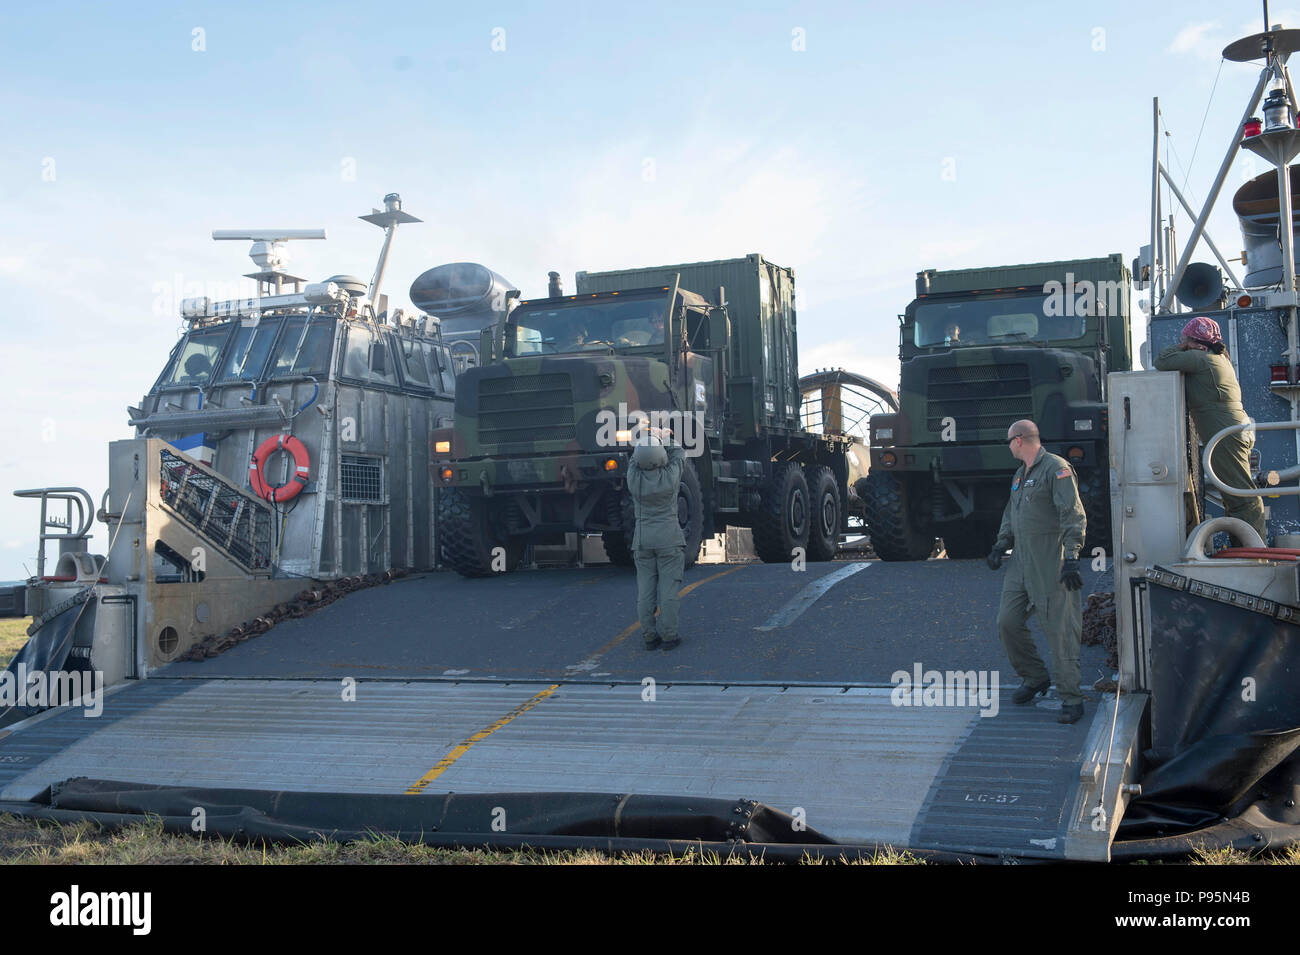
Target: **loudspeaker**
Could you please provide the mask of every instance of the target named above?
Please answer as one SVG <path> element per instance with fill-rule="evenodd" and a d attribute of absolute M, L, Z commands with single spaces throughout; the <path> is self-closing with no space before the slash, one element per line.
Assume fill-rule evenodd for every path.
<path fill-rule="evenodd" d="M 1181 305 L 1193 310 L 1205 309 L 1214 306 L 1223 299 L 1225 290 L 1222 275 L 1217 267 L 1206 263 L 1193 263 L 1185 270 L 1184 275 L 1175 292 L 1175 296 Z"/>

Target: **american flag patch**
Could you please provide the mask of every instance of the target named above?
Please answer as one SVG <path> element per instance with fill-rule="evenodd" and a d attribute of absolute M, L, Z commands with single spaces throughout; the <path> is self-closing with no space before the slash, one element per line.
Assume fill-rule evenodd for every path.
<path fill-rule="evenodd" d="M 1067 468 L 1063 468 L 1056 473 L 1056 478 L 1060 479 L 1070 476 L 1070 470 Z"/>

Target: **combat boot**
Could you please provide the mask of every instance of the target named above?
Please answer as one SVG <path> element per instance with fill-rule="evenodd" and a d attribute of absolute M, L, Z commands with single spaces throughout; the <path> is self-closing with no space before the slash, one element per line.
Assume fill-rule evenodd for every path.
<path fill-rule="evenodd" d="M 1011 700 L 1014 704 L 1024 704 L 1029 702 L 1036 696 L 1041 693 L 1045 693 L 1050 687 L 1050 680 L 1037 685 L 1031 685 L 1025 682 L 1012 693 Z"/>

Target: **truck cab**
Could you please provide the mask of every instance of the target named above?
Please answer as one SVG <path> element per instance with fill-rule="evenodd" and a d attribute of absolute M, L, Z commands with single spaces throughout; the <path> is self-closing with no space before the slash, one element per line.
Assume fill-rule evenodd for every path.
<path fill-rule="evenodd" d="M 1108 258 L 947 272 L 928 270 L 917 274 L 917 296 L 900 318 L 900 411 L 871 417 L 871 472 L 858 489 L 869 506 L 873 547 L 884 560 L 913 560 L 928 557 L 938 536 L 952 558 L 983 555 L 994 541 L 1016 463 L 1005 447 L 1007 427 L 1021 418 L 1036 421 L 1045 448 L 1069 460 L 1079 475 L 1080 491 L 1089 519 L 1089 546 L 1109 547 L 1109 490 L 1106 456 L 1106 373 L 1129 368 L 1128 274 L 1119 254 Z"/>

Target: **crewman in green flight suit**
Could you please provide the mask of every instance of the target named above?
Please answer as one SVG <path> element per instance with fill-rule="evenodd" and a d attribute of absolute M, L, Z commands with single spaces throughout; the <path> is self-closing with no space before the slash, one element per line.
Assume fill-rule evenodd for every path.
<path fill-rule="evenodd" d="M 638 613 L 646 649 L 651 650 L 661 646 L 667 652 L 682 643 L 678 627 L 679 593 L 683 579 L 685 538 L 678 522 L 677 498 L 682 469 L 686 466 L 684 448 L 672 443 L 672 431 L 649 427 L 632 454 L 626 482 L 634 504 L 635 527 L 632 545 L 638 583 Z M 660 611 L 657 620 L 655 614 L 656 605 Z"/>
<path fill-rule="evenodd" d="M 1225 427 L 1250 422 L 1242 404 L 1240 387 L 1217 322 L 1206 317 L 1195 317 L 1184 326 L 1180 343 L 1166 347 L 1154 359 L 1156 370 L 1183 372 L 1187 407 L 1202 442 L 1206 442 Z M 1211 457 L 1213 470 L 1220 480 L 1232 488 L 1255 489 L 1255 483 L 1250 471 L 1250 454 L 1254 439 L 1241 431 L 1220 441 Z M 1253 526 L 1267 543 L 1263 507 L 1259 496 L 1242 497 L 1224 494 L 1226 516 L 1240 519 Z"/>
<path fill-rule="evenodd" d="M 986 561 L 992 570 L 1001 568 L 1007 548 L 1014 548 L 1002 593 L 998 617 L 999 635 L 1014 669 L 1022 679 L 1022 685 L 1012 693 L 1012 702 L 1023 705 L 1050 687 L 1050 675 L 1035 647 L 1026 622 L 1033 612 L 1047 635 L 1061 708 L 1058 723 L 1075 723 L 1083 714 L 1079 661 L 1082 631 L 1081 579 L 1078 556 L 1085 538 L 1086 516 L 1078 494 L 1076 474 L 1068 461 L 1043 449 L 1035 422 L 1021 419 L 1011 426 L 1007 434 L 1011 453 L 1022 463 L 1013 480 L 996 542 Z"/>

